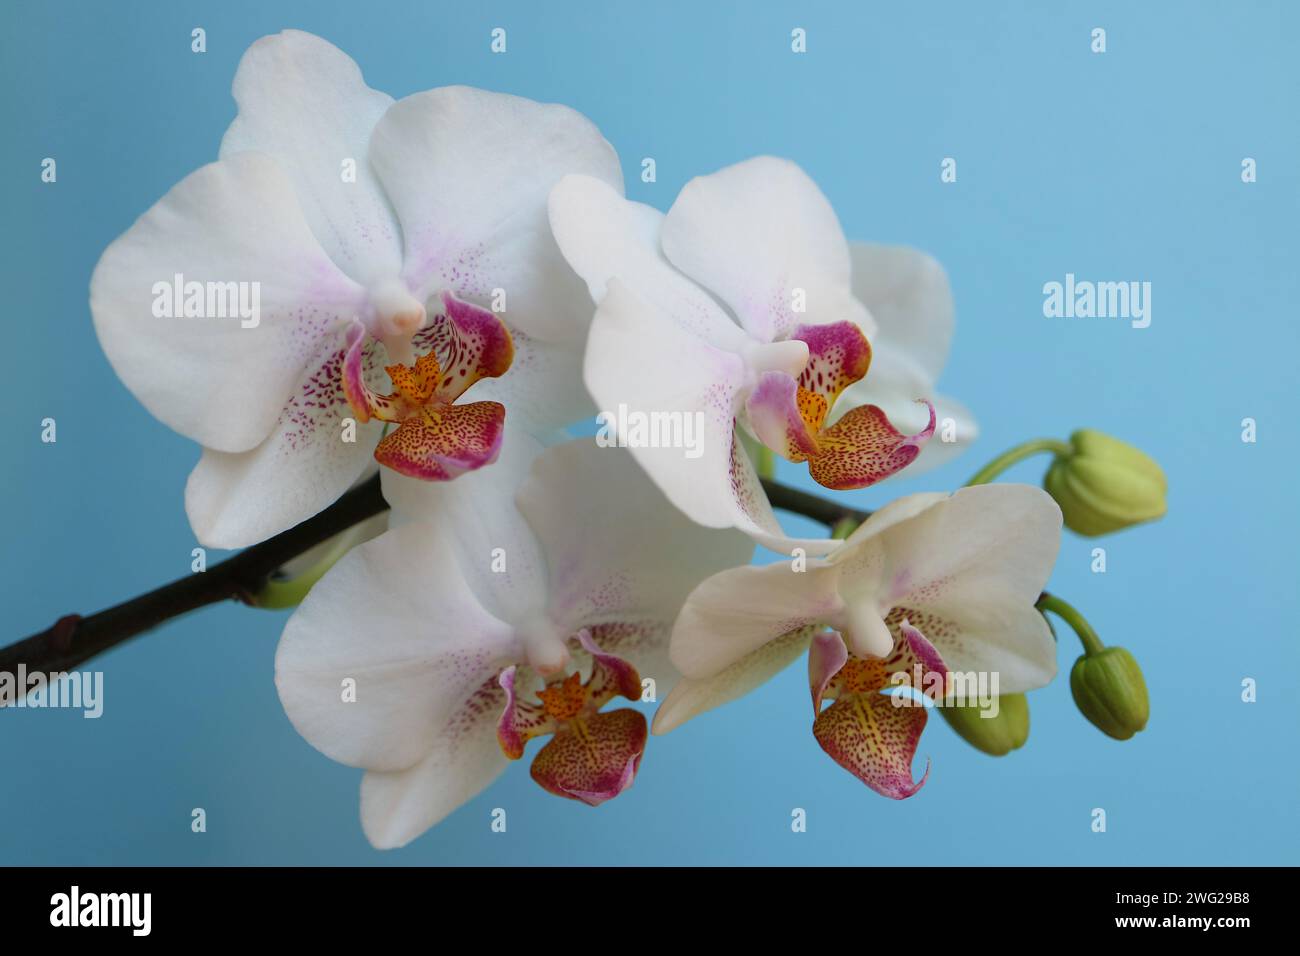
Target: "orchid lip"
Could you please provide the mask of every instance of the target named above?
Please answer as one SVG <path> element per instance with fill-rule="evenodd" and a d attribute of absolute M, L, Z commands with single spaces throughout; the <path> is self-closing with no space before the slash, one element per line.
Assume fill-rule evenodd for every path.
<path fill-rule="evenodd" d="M 498 681 L 506 693 L 505 707 L 497 724 L 497 739 L 508 759 L 522 759 L 527 742 L 536 736 L 550 735 L 550 740 L 533 756 L 530 776 L 547 792 L 595 806 L 617 796 L 631 785 L 645 748 L 648 727 L 644 715 L 630 708 L 602 709 L 616 696 L 636 701 L 640 692 L 640 678 L 634 666 L 598 646 L 589 630 L 583 628 L 574 637 L 591 658 L 590 676 L 584 681 L 581 670 L 548 679 L 544 688 L 537 690 L 535 702 L 517 695 L 515 664 L 502 671 Z M 539 630 L 542 645 L 549 648 L 550 629 L 544 625 Z"/>

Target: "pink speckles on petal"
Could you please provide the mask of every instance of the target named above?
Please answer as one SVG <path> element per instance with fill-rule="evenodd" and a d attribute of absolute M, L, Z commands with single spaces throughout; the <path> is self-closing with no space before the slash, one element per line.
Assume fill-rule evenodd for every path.
<path fill-rule="evenodd" d="M 841 670 L 848 659 L 848 651 L 841 634 L 835 631 L 822 631 L 813 636 L 809 651 L 809 682 L 815 716 L 820 713 L 824 696 L 835 675 Z"/>
<path fill-rule="evenodd" d="M 946 681 L 948 670 L 939 652 L 921 631 L 911 625 L 909 621 L 903 620 L 900 624 L 900 639 L 896 645 L 897 665 L 891 669 L 912 671 L 916 665 L 920 665 L 923 676 L 929 673 L 937 673 Z"/>
<path fill-rule="evenodd" d="M 337 456 L 341 444 L 338 440 L 343 419 L 351 415 L 364 425 L 372 415 L 361 417 L 351 403 L 347 390 L 347 376 L 351 374 L 354 387 L 373 393 L 368 385 L 380 380 L 383 374 L 364 336 L 354 337 L 352 326 L 345 337 L 337 331 L 324 333 L 316 340 L 313 354 L 307 358 L 303 374 L 280 414 L 279 423 L 272 440 L 282 453 L 293 454 L 324 450 L 328 456 Z"/>
<path fill-rule="evenodd" d="M 531 767 L 532 778 L 548 792 L 595 806 L 622 793 L 632 782 L 644 751 L 648 735 L 648 727 L 645 717 L 637 711 L 622 709 L 573 721 L 555 735 L 537 755 Z"/>
<path fill-rule="evenodd" d="M 342 363 L 341 380 L 343 393 L 358 422 L 365 423 L 373 417 L 390 422 L 399 420 L 394 403 L 390 398 L 379 394 L 366 384 L 367 332 L 365 326 L 355 318 L 347 328 L 344 359 Z"/>
<path fill-rule="evenodd" d="M 817 715 L 812 731 L 820 746 L 837 763 L 876 792 L 893 799 L 904 799 L 918 792 L 928 778 L 929 762 L 921 779 L 913 782 L 911 764 L 927 720 L 926 707 L 914 702 L 900 705 L 893 696 L 876 693 L 854 693 L 842 697 Z"/>
<path fill-rule="evenodd" d="M 506 696 L 505 706 L 497 724 L 497 738 L 503 752 L 509 759 L 516 760 L 523 756 L 525 745 L 529 739 L 540 734 L 553 732 L 556 724 L 539 704 L 518 701 L 515 690 L 516 666 L 512 665 L 501 671 L 498 681 Z"/>
<path fill-rule="evenodd" d="M 429 407 L 405 418 L 397 428 L 382 439 L 375 451 L 376 460 L 402 474 L 424 480 L 450 480 L 464 473 L 493 463 L 499 454 L 504 435 L 505 407 L 497 402 L 478 402 L 464 405 L 444 405 Z"/>
<path fill-rule="evenodd" d="M 926 401 L 930 413 L 929 424 L 923 431 L 911 436 L 902 435 L 889 421 L 883 410 L 873 405 L 861 406 L 853 409 L 818 437 L 819 453 L 809 461 L 810 475 L 821 485 L 836 490 L 850 490 L 872 485 L 896 473 L 916 459 L 922 445 L 933 435 L 936 423 L 934 406 Z"/>
<path fill-rule="evenodd" d="M 836 633 L 818 635 L 809 651 L 810 682 L 816 715 L 813 730 L 815 738 L 826 753 L 878 793 L 896 799 L 910 797 L 924 785 L 930 766 L 919 781 L 912 782 L 911 765 L 927 718 L 925 705 L 910 695 L 880 693 L 888 686 L 900 686 L 900 676 L 918 692 L 932 698 L 942 695 L 947 669 L 940 655 L 919 630 L 902 620 L 891 652 L 885 659 L 850 656 Z M 820 709 L 823 696 L 836 698 L 826 710 Z"/>
<path fill-rule="evenodd" d="M 808 461 L 811 477 L 827 488 L 845 490 L 865 487 L 896 473 L 916 458 L 922 445 L 932 436 L 935 425 L 935 411 L 931 404 L 929 427 L 914 436 L 899 434 L 879 407 L 865 406 L 853 409 L 828 429 L 823 425 L 842 390 L 865 376 L 871 360 L 871 348 L 860 327 L 849 321 L 818 326 L 799 325 L 792 338 L 808 345 L 808 359 L 797 380 L 782 371 L 763 372 L 745 404 L 751 428 L 763 443 L 789 461 Z"/>
<path fill-rule="evenodd" d="M 587 686 L 590 702 L 593 707 L 599 707 L 615 696 L 621 696 L 634 700 L 638 699 L 641 693 L 640 677 L 636 669 L 626 660 L 601 650 L 594 641 L 590 631 L 585 628 L 578 632 L 577 637 L 581 647 L 593 657 L 592 675 Z"/>
<path fill-rule="evenodd" d="M 612 790 L 602 791 L 591 791 L 569 790 L 571 796 L 593 807 L 601 804 L 625 791 L 632 783 L 642 755 L 638 753 L 627 760 L 622 774 Z"/>
<path fill-rule="evenodd" d="M 818 445 L 801 412 L 796 380 L 784 372 L 770 371 L 762 374 L 746 401 L 746 410 L 755 435 L 768 447 L 789 460 L 802 461 L 816 454 Z"/>
<path fill-rule="evenodd" d="M 513 362 L 514 350 L 511 335 L 503 321 L 494 313 L 445 292 L 441 295 L 446 316 L 434 318 L 431 345 L 443 372 L 436 395 L 442 400 L 450 403 L 481 378 L 499 377 L 507 372 Z"/>
<path fill-rule="evenodd" d="M 538 693 L 539 703 L 522 702 L 515 693 L 515 667 L 508 667 L 500 674 L 500 684 L 506 693 L 506 705 L 497 727 L 498 741 L 507 757 L 519 760 L 529 739 L 544 734 L 554 734 L 534 758 L 530 772 L 535 781 L 550 793 L 596 806 L 626 790 L 635 776 L 648 736 L 647 722 L 641 713 L 626 709 L 602 713 L 600 707 L 617 695 L 638 700 L 641 690 L 639 673 L 626 661 L 601 649 L 590 631 L 582 629 L 576 639 L 592 660 L 591 675 L 584 684 L 578 671 L 551 680 Z"/>
<path fill-rule="evenodd" d="M 809 349 L 809 359 L 798 381 L 799 387 L 823 397 L 829 409 L 843 390 L 866 375 L 872 359 L 871 346 L 861 329 L 854 322 L 843 321 L 824 325 L 800 325 L 790 337 L 805 342 Z"/>

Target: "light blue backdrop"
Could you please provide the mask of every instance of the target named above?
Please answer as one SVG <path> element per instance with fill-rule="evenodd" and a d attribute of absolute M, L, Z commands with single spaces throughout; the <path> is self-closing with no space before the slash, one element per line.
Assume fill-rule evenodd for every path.
<path fill-rule="evenodd" d="M 199 450 L 149 417 L 113 376 L 91 331 L 87 282 L 100 250 L 184 174 L 212 159 L 235 108 L 228 91 L 238 57 L 256 37 L 291 26 L 322 34 L 355 57 L 371 85 L 397 95 L 457 82 L 570 104 L 591 117 L 623 155 L 630 195 L 665 208 L 688 178 L 764 151 L 794 158 L 822 184 L 852 238 L 915 243 L 948 267 L 959 308 L 955 353 L 941 386 L 975 409 L 985 430 L 973 454 L 937 473 L 851 497 L 869 507 L 898 492 L 952 487 L 1012 442 L 1090 424 L 1142 444 L 1170 474 L 1169 518 L 1107 540 L 1109 572 L 1089 573 L 1090 542 L 1067 536 L 1051 587 L 1083 608 L 1108 642 L 1129 646 L 1144 664 L 1153 705 L 1149 729 L 1125 745 L 1105 738 L 1075 712 L 1064 679 L 1031 696 L 1033 731 L 1027 748 L 1001 761 L 974 752 L 936 719 L 921 743 L 934 771 L 920 795 L 899 804 L 875 796 L 829 761 L 812 741 L 801 665 L 746 699 L 655 742 L 633 790 L 597 811 L 542 795 L 518 764 L 494 787 L 402 852 L 370 850 L 357 823 L 358 772 L 329 762 L 293 732 L 275 696 L 271 661 L 284 616 L 227 605 L 178 621 L 106 657 L 106 714 L 97 722 L 59 711 L 0 711 L 0 863 L 954 863 L 1293 863 L 1297 861 L 1296 353 L 1300 6 L 1288 3 L 521 3 L 25 2 L 0 13 L 4 314 L 0 581 L 6 643 L 72 610 L 90 612 L 189 571 L 191 541 L 181 491 Z M 1043 318 L 1041 285 L 1072 272 L 1084 278 L 1151 281 L 1153 324 Z M 657 184 L 635 178 L 641 156 L 657 158 Z M 959 182 L 939 183 L 942 157 L 958 158 Z M 509 53 L 489 53 L 489 31 L 508 29 Z M 207 808 L 209 832 L 190 833 L 190 808 Z M 58 184 L 40 183 L 40 161 L 58 158 Z M 509 832 L 490 833 L 489 812 L 508 808 Z M 207 29 L 208 53 L 190 53 L 191 27 Z M 58 419 L 58 444 L 40 443 L 40 421 Z M 791 807 L 808 810 L 808 833 L 791 833 Z M 1088 50 L 1093 26 L 1109 32 L 1104 56 Z M 1258 419 L 1259 443 L 1242 444 L 1240 421 Z M 1239 701 L 1242 678 L 1258 680 L 1258 703 Z M 808 53 L 790 53 L 794 26 L 808 30 Z M 1090 831 L 1091 808 L 1107 809 L 1108 833 Z M 1241 183 L 1240 161 L 1257 159 L 1259 182 Z M 1066 631 L 1060 661 L 1066 671 L 1078 651 Z M 1035 482 L 1044 465 L 1034 461 L 1013 474 Z"/>

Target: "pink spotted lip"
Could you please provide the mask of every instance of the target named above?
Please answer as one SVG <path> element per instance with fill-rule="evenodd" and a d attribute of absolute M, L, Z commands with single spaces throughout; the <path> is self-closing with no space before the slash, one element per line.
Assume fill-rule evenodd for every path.
<path fill-rule="evenodd" d="M 627 708 L 604 712 L 599 709 L 616 696 L 637 700 L 642 688 L 637 670 L 622 658 L 602 652 L 585 629 L 576 635 L 580 644 L 592 657 L 591 677 L 584 683 L 578 671 L 549 682 L 534 702 L 521 700 L 515 692 L 516 667 L 510 666 L 503 671 L 499 680 L 508 698 L 498 725 L 498 740 L 506 757 L 520 760 L 528 740 L 549 734 L 551 738 L 535 756 L 530 769 L 533 780 L 552 794 L 596 806 L 624 792 L 632 784 L 646 746 L 648 727 L 643 714 Z"/>
<path fill-rule="evenodd" d="M 936 410 L 927 400 L 931 419 L 926 429 L 910 437 L 899 432 L 880 408 L 871 404 L 854 408 L 829 427 L 824 424 L 835 402 L 844 389 L 866 376 L 871 360 L 871 347 L 861 329 L 853 322 L 843 321 L 826 325 L 797 327 L 790 339 L 806 343 L 809 357 L 798 377 L 781 370 L 763 371 L 745 403 L 750 425 L 763 443 L 792 462 L 808 462 L 810 474 L 820 485 L 840 491 L 870 486 L 896 473 L 916 459 L 922 445 L 934 434 Z"/>
<path fill-rule="evenodd" d="M 388 396 L 374 391 L 364 382 L 363 359 L 368 338 L 365 326 L 355 320 L 348 330 L 346 355 L 342 372 L 345 397 L 361 423 L 374 418 L 398 425 L 381 440 L 374 454 L 377 461 L 404 475 L 425 480 L 448 480 L 496 461 L 504 435 L 505 406 L 495 402 L 455 403 L 477 380 L 504 375 L 513 360 L 513 342 L 503 322 L 491 312 L 443 293 L 443 313 L 433 318 L 433 348 L 410 365 L 396 364 L 385 367 L 395 389 Z"/>

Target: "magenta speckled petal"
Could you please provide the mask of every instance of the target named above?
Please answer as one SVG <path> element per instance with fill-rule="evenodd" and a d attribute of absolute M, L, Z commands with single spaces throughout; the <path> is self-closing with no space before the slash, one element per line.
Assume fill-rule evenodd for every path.
<path fill-rule="evenodd" d="M 845 695 L 818 715 L 813 726 L 814 735 L 823 750 L 839 764 L 876 792 L 893 799 L 902 799 L 912 796 L 924 785 L 929 772 L 929 761 L 921 780 L 913 782 L 911 766 L 927 717 L 926 708 L 913 700 L 899 706 L 900 698 L 873 692 Z"/>
<path fill-rule="evenodd" d="M 346 335 L 346 349 L 341 375 L 344 395 L 359 423 L 365 423 L 373 417 L 383 421 L 394 422 L 400 420 L 400 413 L 393 399 L 375 392 L 367 386 L 364 379 L 365 369 L 365 347 L 368 334 L 364 325 L 358 320 L 354 319 L 349 326 Z"/>
<path fill-rule="evenodd" d="M 541 705 L 522 702 L 517 699 L 514 685 L 517 669 L 512 664 L 501 672 L 498 682 L 506 693 L 506 703 L 497 725 L 497 737 L 503 753 L 512 760 L 521 759 L 526 744 L 532 737 L 555 731 L 556 724 Z"/>
<path fill-rule="evenodd" d="M 746 408 L 751 426 L 759 439 L 768 447 L 788 460 L 803 461 L 817 454 L 817 442 L 801 408 L 797 382 L 791 375 L 778 371 L 769 371 L 761 374 L 756 385 L 746 400 Z"/>
<path fill-rule="evenodd" d="M 433 318 L 429 340 L 441 368 L 441 378 L 434 396 L 441 401 L 453 402 L 479 379 L 498 377 L 506 373 L 513 361 L 514 351 L 511 335 L 501 319 L 493 312 L 457 298 L 447 291 L 441 294 L 446 316 Z"/>
<path fill-rule="evenodd" d="M 871 347 L 863 331 L 854 322 L 843 321 L 824 325 L 800 325 L 790 337 L 805 342 L 809 349 L 809 359 L 798 381 L 798 386 L 823 398 L 829 410 L 844 389 L 866 376 L 872 357 Z M 822 425 L 820 421 L 810 426 L 817 431 Z"/>
<path fill-rule="evenodd" d="M 883 410 L 873 405 L 861 406 L 853 409 L 818 436 L 819 454 L 810 460 L 810 475 L 821 485 L 836 490 L 850 490 L 872 485 L 900 471 L 916 458 L 922 445 L 933 435 L 936 425 L 934 405 L 924 400 L 929 409 L 929 423 L 923 431 L 911 436 L 902 435 L 889 421 Z"/>
<path fill-rule="evenodd" d="M 832 680 L 848 660 L 848 650 L 840 633 L 836 631 L 821 631 L 813 637 L 809 651 L 809 680 L 814 712 L 815 716 L 820 713 L 823 699 Z"/>
<path fill-rule="evenodd" d="M 505 406 L 495 402 L 478 402 L 464 405 L 431 406 L 422 413 L 406 417 L 397 428 L 382 439 L 375 451 L 376 460 L 402 474 L 415 478 L 434 481 L 449 480 L 493 462 L 498 456 L 504 435 Z"/>
<path fill-rule="evenodd" d="M 604 713 L 597 713 L 570 724 L 555 735 L 537 755 L 531 767 L 532 778 L 548 792 L 595 806 L 617 796 L 631 785 L 645 748 L 648 732 L 647 719 L 640 713 L 627 708 Z"/>

